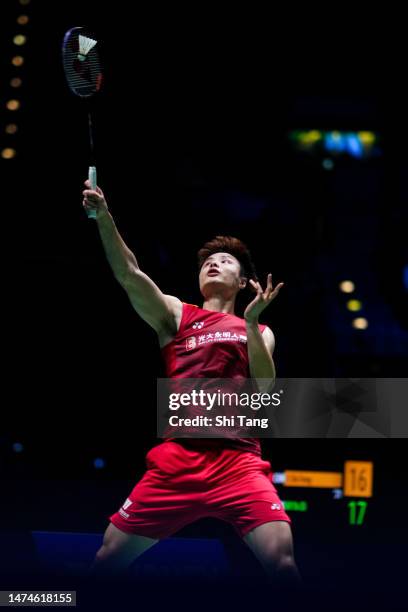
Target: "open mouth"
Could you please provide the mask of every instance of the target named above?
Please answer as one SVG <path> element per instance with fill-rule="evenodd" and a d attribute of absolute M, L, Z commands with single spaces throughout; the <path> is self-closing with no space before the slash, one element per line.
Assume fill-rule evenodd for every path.
<path fill-rule="evenodd" d="M 209 271 L 207 275 L 209 276 L 213 276 L 221 274 L 219 273 L 221 272 L 214 270 L 210 271 Z"/>

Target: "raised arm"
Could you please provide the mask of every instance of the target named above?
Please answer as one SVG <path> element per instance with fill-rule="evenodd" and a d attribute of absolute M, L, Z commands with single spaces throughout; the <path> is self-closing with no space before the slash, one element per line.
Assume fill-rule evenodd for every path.
<path fill-rule="evenodd" d="M 134 254 L 126 245 L 119 233 L 109 211 L 103 192 L 98 186 L 94 192 L 90 187 L 89 181 L 85 181 L 85 186 L 83 203 L 84 209 L 96 210 L 96 221 L 105 253 L 115 277 L 127 293 L 134 308 L 141 318 L 147 322 L 158 334 L 161 339 L 171 338 L 177 331 L 181 315 L 182 304 L 177 298 L 163 294 L 157 285 L 140 269 Z"/>

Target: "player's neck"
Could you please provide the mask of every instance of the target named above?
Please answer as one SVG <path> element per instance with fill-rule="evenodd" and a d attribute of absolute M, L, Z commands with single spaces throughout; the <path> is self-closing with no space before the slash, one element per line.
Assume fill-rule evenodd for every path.
<path fill-rule="evenodd" d="M 230 298 L 220 295 L 214 295 L 204 301 L 202 308 L 208 310 L 228 314 L 234 315 L 235 303 L 235 295 Z"/>

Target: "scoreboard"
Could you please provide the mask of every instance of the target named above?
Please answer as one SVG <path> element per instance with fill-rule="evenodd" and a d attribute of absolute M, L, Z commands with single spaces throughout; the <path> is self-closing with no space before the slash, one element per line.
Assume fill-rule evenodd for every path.
<path fill-rule="evenodd" d="M 349 526 L 360 526 L 364 524 L 366 519 L 368 506 L 373 497 L 374 485 L 374 462 L 369 460 L 365 461 L 346 460 L 338 471 L 290 469 L 282 471 L 278 471 L 273 474 L 273 482 L 277 487 L 285 509 L 289 513 L 309 513 L 318 514 L 323 508 L 327 509 L 330 500 L 335 504 L 341 500 L 342 518 Z"/>

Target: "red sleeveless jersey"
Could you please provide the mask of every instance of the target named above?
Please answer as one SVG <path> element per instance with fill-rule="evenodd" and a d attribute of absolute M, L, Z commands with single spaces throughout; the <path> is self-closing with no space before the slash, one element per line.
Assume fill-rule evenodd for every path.
<path fill-rule="evenodd" d="M 241 379 L 250 377 L 245 320 L 234 315 L 206 310 L 190 304 L 183 303 L 182 317 L 179 329 L 173 340 L 161 349 L 166 368 L 166 374 L 168 378 L 222 378 Z M 261 455 L 260 439 L 252 438 L 219 439 L 177 438 L 177 442 L 193 447 L 203 447 L 226 446 Z M 261 333 L 265 330 L 266 325 L 259 325 Z"/>

